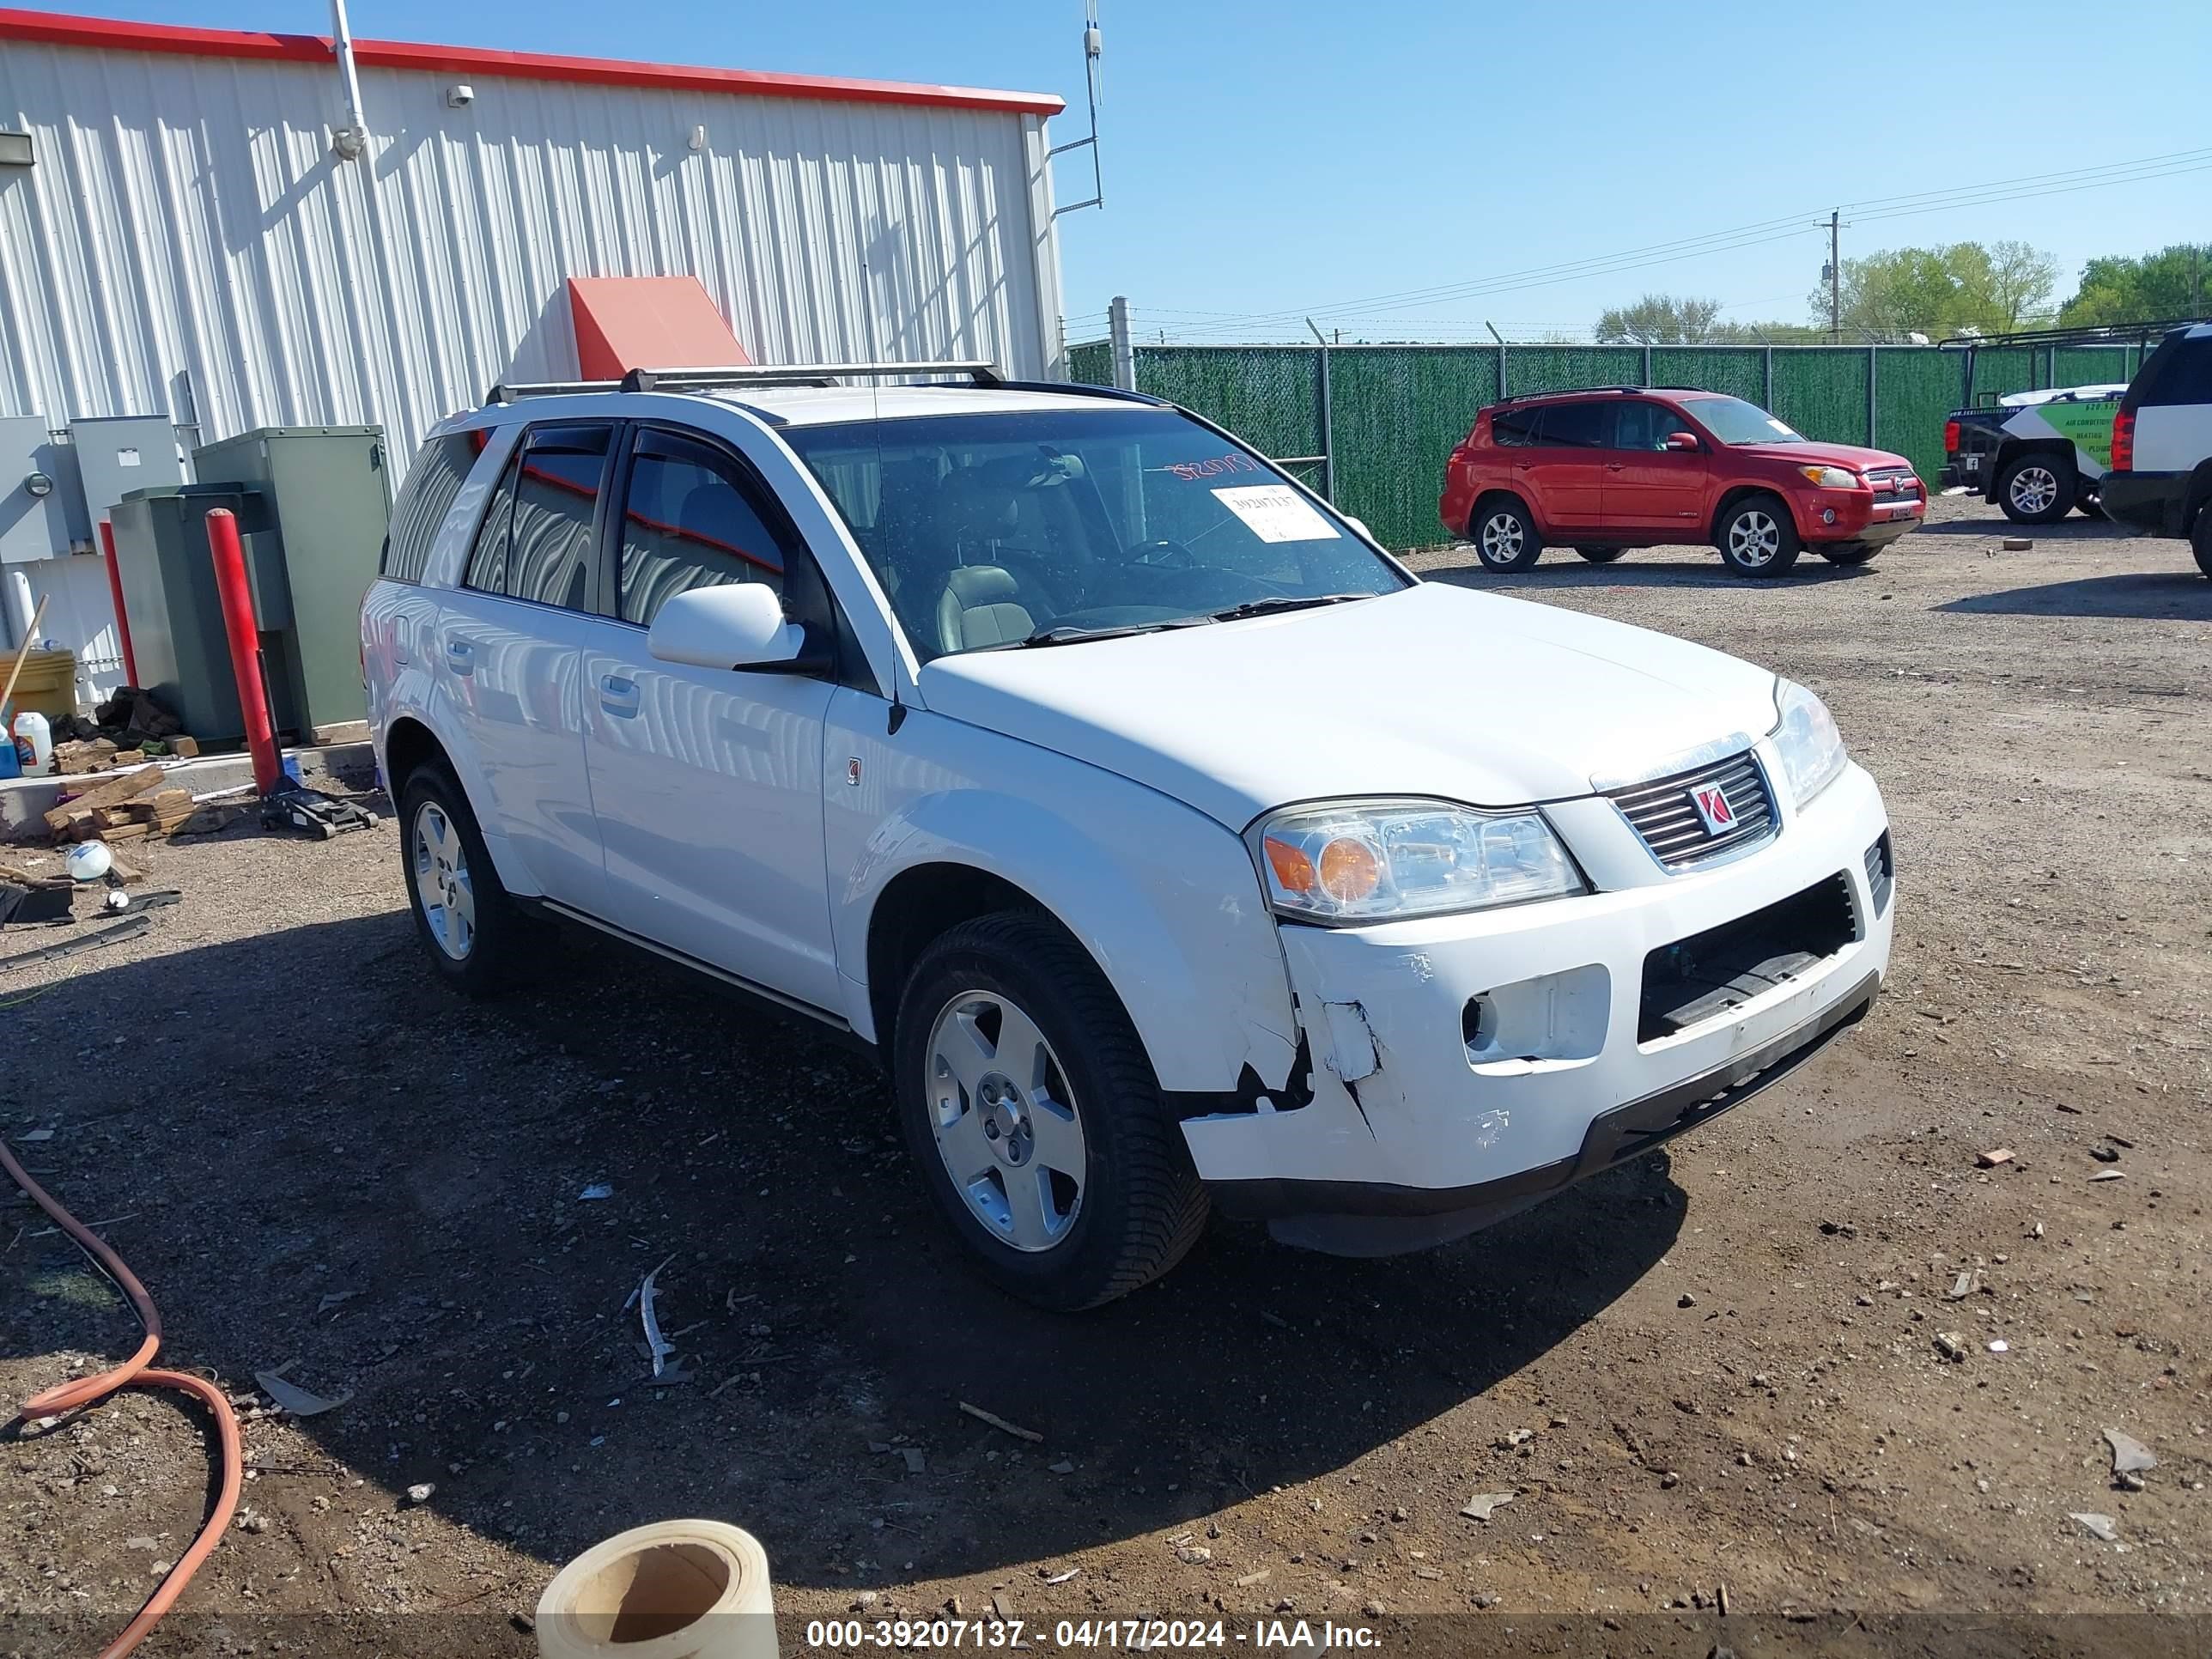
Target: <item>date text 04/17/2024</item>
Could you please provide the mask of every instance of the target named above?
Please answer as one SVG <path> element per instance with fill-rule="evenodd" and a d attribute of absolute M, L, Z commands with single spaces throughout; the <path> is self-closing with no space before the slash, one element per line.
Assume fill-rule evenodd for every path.
<path fill-rule="evenodd" d="M 1293 1654 L 1370 1650 L 1379 1645 L 1379 1632 L 1369 1626 L 1288 1618 L 1255 1620 L 1249 1628 L 1231 1626 L 1225 1620 L 1125 1619 L 1060 1620 L 1049 1627 L 1021 1620 L 940 1617 L 933 1620 L 813 1620 L 806 1626 L 805 1640 L 810 1650 L 857 1652 L 868 1650 L 1121 1650 L 1126 1649 L 1226 1649 L 1233 1646 Z"/>

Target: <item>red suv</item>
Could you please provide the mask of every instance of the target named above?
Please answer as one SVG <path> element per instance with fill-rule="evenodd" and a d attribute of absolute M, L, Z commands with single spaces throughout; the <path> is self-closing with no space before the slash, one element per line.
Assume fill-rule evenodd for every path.
<path fill-rule="evenodd" d="M 1547 544 L 1569 544 L 1592 562 L 1609 562 L 1632 547 L 1711 542 L 1732 571 L 1755 577 L 1784 573 L 1808 546 L 1837 565 L 1859 565 L 1923 520 L 1928 493 L 1907 459 L 1877 449 L 1810 441 L 1756 405 L 1734 397 L 1692 390 L 1610 387 L 1527 396 L 1486 407 L 1449 460 L 1439 512 L 1446 529 L 1473 542 L 1486 568 L 1508 572 L 1534 566 Z"/>

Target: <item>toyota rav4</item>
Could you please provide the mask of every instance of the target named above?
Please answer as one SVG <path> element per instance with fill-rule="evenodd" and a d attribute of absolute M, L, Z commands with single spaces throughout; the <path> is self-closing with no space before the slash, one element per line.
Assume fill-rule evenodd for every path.
<path fill-rule="evenodd" d="M 1705 1122 L 1788 1072 L 1871 1006 L 1891 950 L 1893 864 L 1882 800 L 1812 691 L 1691 642 L 1413 577 L 1347 519 L 1218 428 L 1134 393 L 1013 383 L 976 364 L 939 383 L 850 386 L 854 369 L 632 377 L 620 388 L 515 388 L 434 429 L 408 474 L 362 630 L 376 746 L 402 826 L 406 889 L 430 964 L 459 989 L 485 993 L 537 959 L 536 933 L 553 918 L 598 930 L 851 1036 L 881 1055 L 907 1143 L 944 1219 L 998 1284 L 1048 1307 L 1086 1307 L 1146 1283 L 1189 1249 L 1212 1202 L 1316 1249 L 1379 1254 L 1455 1237 Z"/>
<path fill-rule="evenodd" d="M 1439 511 L 1446 530 L 1473 543 L 1484 568 L 1504 572 L 1533 567 L 1547 544 L 1571 546 L 1591 562 L 1609 563 L 1633 547 L 1709 542 L 1731 571 L 1753 578 L 1783 574 L 1808 548 L 1837 565 L 1860 565 L 1922 522 L 1927 492 L 1905 458 L 1880 450 L 1809 441 L 1757 405 L 1720 393 L 1651 388 L 1601 388 L 1514 398 L 1485 409 L 1449 459 Z"/>

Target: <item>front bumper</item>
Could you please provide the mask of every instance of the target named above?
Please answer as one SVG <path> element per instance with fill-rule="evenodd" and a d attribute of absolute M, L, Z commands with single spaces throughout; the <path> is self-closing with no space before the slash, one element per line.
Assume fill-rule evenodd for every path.
<path fill-rule="evenodd" d="M 1803 539 L 1812 544 L 1838 542 L 1884 545 L 1917 528 L 1926 515 L 1925 495 L 1902 499 L 1875 497 L 1858 491 L 1819 490 L 1796 498 L 1791 504 Z"/>
<path fill-rule="evenodd" d="M 2185 533 L 2183 519 L 2188 474 L 2177 472 L 2107 471 L 2101 477 L 2098 488 L 2100 503 L 2108 518 L 2141 532 L 2179 538 Z"/>
<path fill-rule="evenodd" d="M 1486 1224 L 1704 1122 L 1774 1081 L 1870 1007 L 1889 960 L 1894 893 L 1875 893 L 1865 858 L 1887 823 L 1874 781 L 1854 766 L 1802 812 L 1784 802 L 1780 833 L 1754 852 L 1715 868 L 1668 874 L 1608 801 L 1595 797 L 1546 809 L 1600 891 L 1583 897 L 1425 921 L 1340 930 L 1286 925 L 1281 933 L 1311 1064 L 1311 1101 L 1296 1109 L 1221 1113 L 1188 1120 L 1183 1127 L 1200 1174 L 1224 1212 L 1265 1217 L 1289 1240 L 1352 1255 L 1425 1247 Z M 1717 1014 L 1656 1038 L 1642 1029 L 1647 957 L 1838 878 L 1849 888 L 1852 937 L 1806 969 Z M 1468 1035 L 1474 1006 L 1497 1010 L 1512 1030 L 1497 1047 Z"/>

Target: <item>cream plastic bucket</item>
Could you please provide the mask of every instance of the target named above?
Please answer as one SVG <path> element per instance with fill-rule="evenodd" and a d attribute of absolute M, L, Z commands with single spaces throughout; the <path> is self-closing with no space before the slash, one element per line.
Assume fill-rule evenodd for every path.
<path fill-rule="evenodd" d="M 779 1659 L 769 1565 L 763 1549 L 752 1535 L 732 1525 L 706 1520 L 675 1520 L 634 1528 L 603 1541 L 568 1564 L 546 1588 L 538 1604 L 534 1631 L 543 1659 Z"/>

